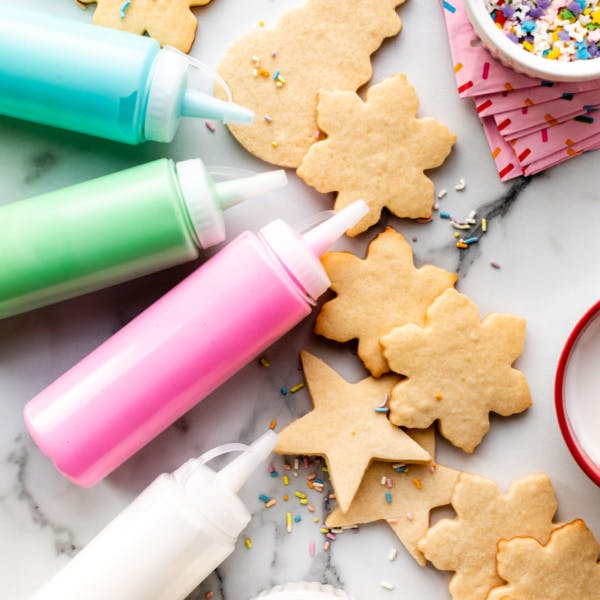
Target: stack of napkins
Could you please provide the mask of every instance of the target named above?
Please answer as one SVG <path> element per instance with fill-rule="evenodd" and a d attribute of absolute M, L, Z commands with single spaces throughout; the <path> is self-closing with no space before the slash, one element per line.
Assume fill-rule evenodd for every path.
<path fill-rule="evenodd" d="M 505 181 L 523 175 L 532 175 L 587 151 L 600 149 L 600 112 L 595 112 L 600 106 L 600 79 L 577 83 L 563 83 L 543 81 L 516 72 L 500 63 L 481 44 L 470 23 L 461 0 L 441 0 L 447 27 L 459 96 L 473 99 L 501 179 Z"/>

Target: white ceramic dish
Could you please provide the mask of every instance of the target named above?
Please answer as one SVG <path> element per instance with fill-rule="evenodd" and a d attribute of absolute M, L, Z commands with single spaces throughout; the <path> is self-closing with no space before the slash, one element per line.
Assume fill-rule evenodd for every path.
<path fill-rule="evenodd" d="M 263 592 L 252 600 L 353 600 L 346 593 L 329 585 L 324 585 L 314 582 L 297 582 L 275 587 L 268 591 Z"/>
<path fill-rule="evenodd" d="M 580 60 L 569 62 L 561 62 L 536 56 L 528 52 L 519 45 L 511 41 L 497 27 L 487 11 L 484 0 L 463 0 L 466 11 L 477 34 L 490 52 L 504 64 L 518 72 L 545 80 L 554 81 L 582 81 L 600 78 L 600 59 Z"/>

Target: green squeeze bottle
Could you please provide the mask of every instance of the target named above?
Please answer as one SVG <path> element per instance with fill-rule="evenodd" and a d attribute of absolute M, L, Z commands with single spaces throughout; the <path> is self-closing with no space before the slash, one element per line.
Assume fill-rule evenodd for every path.
<path fill-rule="evenodd" d="M 201 159 L 194 159 L 176 163 L 167 158 L 53 192 L 0 207 L 0 319 L 67 299 L 196 259 L 200 251 L 225 240 L 224 210 L 250 197 L 268 192 L 286 184 L 285 172 L 281 170 L 215 183 Z"/>

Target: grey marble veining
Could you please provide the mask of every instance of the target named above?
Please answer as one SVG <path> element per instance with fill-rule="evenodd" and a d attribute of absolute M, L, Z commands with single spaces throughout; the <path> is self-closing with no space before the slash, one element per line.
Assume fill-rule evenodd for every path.
<path fill-rule="evenodd" d="M 517 366 L 527 374 L 535 405 L 523 415 L 508 419 L 493 417 L 490 434 L 471 457 L 439 439 L 437 461 L 493 478 L 504 486 L 519 476 L 542 470 L 550 475 L 557 491 L 560 519 L 584 518 L 600 537 L 599 491 L 580 471 L 564 446 L 553 414 L 553 372 L 564 341 L 578 318 L 600 295 L 600 196 L 593 183 L 599 156 L 590 153 L 533 178 L 500 184 L 473 106 L 457 98 L 441 10 L 433 0 L 410 0 L 399 9 L 405 27 L 399 37 L 385 42 L 373 58 L 374 83 L 396 72 L 406 72 L 421 100 L 420 114 L 436 117 L 458 133 L 458 142 L 446 165 L 430 174 L 438 187 L 450 190 L 439 207 L 461 216 L 473 210 L 488 218 L 488 232 L 464 253 L 457 250 L 448 222 L 437 218 L 428 224 L 400 221 L 387 215 L 368 234 L 341 241 L 337 247 L 362 254 L 373 235 L 391 224 L 412 241 L 417 266 L 428 263 L 459 272 L 458 288 L 477 302 L 483 315 L 494 310 L 524 316 L 528 322 L 526 349 Z M 188 265 L 51 307 L 0 322 L 0 421 L 4 435 L 0 439 L 0 598 L 25 600 L 160 473 L 173 470 L 190 457 L 229 441 L 251 442 L 275 419 L 280 427 L 311 409 L 306 389 L 283 397 L 278 390 L 303 380 L 298 367 L 298 350 L 307 348 L 331 364 L 348 380 L 357 380 L 365 374 L 350 345 L 338 345 L 312 335 L 314 314 L 266 352 L 272 365 L 268 370 L 253 362 L 92 490 L 77 488 L 60 475 L 29 439 L 20 412 L 27 401 L 187 274 L 197 265 Z M 257 497 L 261 492 L 280 498 L 284 492 L 281 478 L 270 478 L 265 466 L 241 492 L 254 517 L 232 556 L 189 597 L 199 600 L 211 589 L 214 600 L 247 600 L 262 589 L 291 580 L 312 579 L 344 587 L 359 600 L 447 598 L 448 574 L 418 566 L 404 551 L 386 524 L 363 525 L 358 533 L 343 532 L 325 553 L 318 527 L 306 514 L 289 535 L 285 526 L 286 504 L 282 501 L 267 511 Z M 0 167 L 3 204 L 165 156 L 178 160 L 200 155 L 211 165 L 233 165 L 261 170 L 269 168 L 243 151 L 221 125 L 212 135 L 201 122 L 186 122 L 173 143 L 129 147 L 0 117 Z M 217 0 L 196 11 L 201 27 L 192 53 L 214 67 L 231 41 L 263 19 L 270 26 L 287 7 L 301 4 L 301 0 Z M 289 189 L 232 209 L 227 216 L 230 239 L 245 229 L 256 229 L 278 215 L 296 224 L 314 212 L 331 207 L 331 198 L 308 188 L 291 171 Z M 92 14 L 68 0 L 0 0 L 89 22 Z M 309 493 L 318 517 L 323 520 L 330 508 L 326 494 Z M 306 491 L 302 472 L 289 488 Z M 394 593 L 379 588 L 380 579 L 397 585 Z M 399 548 L 397 561 L 387 561 L 389 547 Z M 459 193 L 453 187 L 463 177 L 467 188 Z M 316 557 L 309 557 L 309 542 L 316 543 Z M 254 541 L 251 551 L 244 546 L 245 535 Z M 280 468 L 283 459 L 275 457 L 272 464 Z M 492 259 L 502 268 L 491 268 Z"/>

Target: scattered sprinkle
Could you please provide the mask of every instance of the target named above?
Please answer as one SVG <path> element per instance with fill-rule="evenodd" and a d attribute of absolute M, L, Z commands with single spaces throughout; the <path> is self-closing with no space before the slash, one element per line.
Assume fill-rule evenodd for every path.
<path fill-rule="evenodd" d="M 301 382 L 291 387 L 289 390 L 291 393 L 295 393 L 301 390 L 305 387 L 305 383 L 303 382 Z"/>
<path fill-rule="evenodd" d="M 303 492 L 297 491 L 295 492 L 295 496 L 301 499 L 305 499 L 308 497 Z"/>
<path fill-rule="evenodd" d="M 132 3 L 132 1 L 130 0 L 126 0 L 122 5 L 120 9 L 120 18 L 121 20 L 125 19 L 126 13 L 127 10 Z"/>
<path fill-rule="evenodd" d="M 265 508 L 270 508 L 276 504 L 276 499 L 270 499 L 269 501 L 265 503 Z"/>
<path fill-rule="evenodd" d="M 315 512 L 315 507 L 311 505 L 307 505 L 307 510 L 308 508 L 309 512 Z M 316 517 L 317 519 L 319 518 L 317 517 Z"/>
<path fill-rule="evenodd" d="M 487 232 L 487 220 L 486 218 L 482 218 L 481 223 L 482 232 Z"/>
<path fill-rule="evenodd" d="M 289 499 L 289 496 L 288 495 L 284 495 L 283 498 L 283 499 L 286 503 Z"/>
<path fill-rule="evenodd" d="M 464 179 L 462 177 L 455 186 L 454 185 L 456 191 L 462 191 L 466 188 L 466 184 Z"/>
<path fill-rule="evenodd" d="M 468 238 L 463 240 L 466 245 L 471 245 L 478 242 L 479 240 L 479 238 L 475 236 Z"/>
<path fill-rule="evenodd" d="M 289 477 L 286 475 L 284 475 L 283 478 L 283 483 L 285 486 L 289 485 Z"/>
<path fill-rule="evenodd" d="M 245 544 L 248 549 L 251 549 L 252 547 L 252 542 L 251 538 L 246 538 L 245 540 Z"/>
<path fill-rule="evenodd" d="M 288 392 L 288 389 L 285 387 L 281 387 L 280 389 L 280 393 L 285 396 Z"/>
<path fill-rule="evenodd" d="M 450 219 L 451 217 L 450 213 L 446 211 L 440 211 L 439 216 L 443 219 Z"/>
<path fill-rule="evenodd" d="M 323 549 L 324 551 L 328 551 L 330 547 L 330 543 L 329 541 L 325 541 L 323 545 Z"/>
<path fill-rule="evenodd" d="M 260 365 L 266 368 L 268 368 L 272 365 L 271 364 L 267 358 L 263 356 L 259 360 Z"/>
<path fill-rule="evenodd" d="M 387 503 L 390 504 L 392 503 L 392 496 L 390 492 L 388 491 L 386 491 L 385 494 L 385 498 Z"/>
<path fill-rule="evenodd" d="M 272 430 L 274 430 L 275 429 L 277 425 L 277 421 L 273 419 L 274 420 L 271 420 L 269 428 Z"/>
<path fill-rule="evenodd" d="M 291 512 L 287 512 L 286 517 L 286 524 L 287 532 L 290 533 L 291 533 L 292 529 L 292 514 Z"/>
<path fill-rule="evenodd" d="M 309 555 L 312 557 L 316 556 L 315 555 L 315 544 L 314 542 L 310 542 L 309 545 Z"/>
<path fill-rule="evenodd" d="M 388 414 L 386 413 L 388 413 L 390 409 L 387 407 L 377 407 L 374 409 L 376 413 Z"/>
<path fill-rule="evenodd" d="M 417 478 L 415 476 L 412 480 L 413 485 L 418 489 L 421 490 L 423 486 L 422 485 L 421 481 Z"/>
<path fill-rule="evenodd" d="M 497 261 L 493 260 L 491 261 L 490 262 L 490 266 L 496 269 L 500 269 L 501 267 L 501 266 Z"/>
<path fill-rule="evenodd" d="M 215 133 L 216 129 L 216 128 L 215 124 L 211 121 L 208 120 L 204 122 L 206 127 L 211 133 Z"/>
<path fill-rule="evenodd" d="M 386 590 L 387 590 L 391 591 L 395 589 L 395 587 L 393 583 L 386 581 L 380 581 L 380 587 Z"/>
<path fill-rule="evenodd" d="M 315 516 L 313 519 L 314 524 L 315 523 L 319 523 L 320 520 L 319 517 Z"/>
<path fill-rule="evenodd" d="M 401 473 L 406 472 L 408 469 L 406 465 L 402 464 L 395 464 L 394 463 L 393 468 L 396 472 Z"/>
<path fill-rule="evenodd" d="M 388 554 L 388 559 L 389 561 L 393 561 L 396 559 L 397 555 L 397 549 L 395 548 L 391 548 Z"/>
<path fill-rule="evenodd" d="M 408 512 L 406 515 L 407 520 L 409 521 L 413 521 L 414 517 L 412 513 Z"/>
<path fill-rule="evenodd" d="M 439 191 L 437 195 L 438 200 L 440 200 L 444 198 L 447 194 L 447 190 L 445 189 L 443 189 Z"/>
<path fill-rule="evenodd" d="M 270 115 L 266 114 L 264 116 L 264 120 L 269 124 L 273 122 L 273 118 Z"/>
<path fill-rule="evenodd" d="M 328 532 L 326 535 L 326 537 L 330 540 L 335 541 L 336 539 L 336 535 L 334 533 Z"/>
<path fill-rule="evenodd" d="M 393 486 L 393 482 L 391 478 L 386 478 L 386 484 L 387 488 L 391 489 Z"/>
<path fill-rule="evenodd" d="M 214 594 L 215 593 L 211 591 L 207 591 L 204 597 L 205 597 L 205 600 L 211 600 L 213 598 Z"/>
<path fill-rule="evenodd" d="M 259 500 L 260 500 L 265 503 L 269 502 L 270 498 L 266 495 L 265 494 L 261 494 L 258 496 Z"/>
<path fill-rule="evenodd" d="M 300 515 L 295 515 L 294 518 L 294 522 L 297 523 L 301 522 L 302 518 Z"/>
<path fill-rule="evenodd" d="M 274 148 L 278 148 L 280 143 L 275 140 L 274 139 L 271 143 L 272 147 Z"/>
<path fill-rule="evenodd" d="M 265 22 L 262 20 L 260 20 L 258 24 L 260 26 L 258 27 L 263 27 L 265 26 Z"/>

